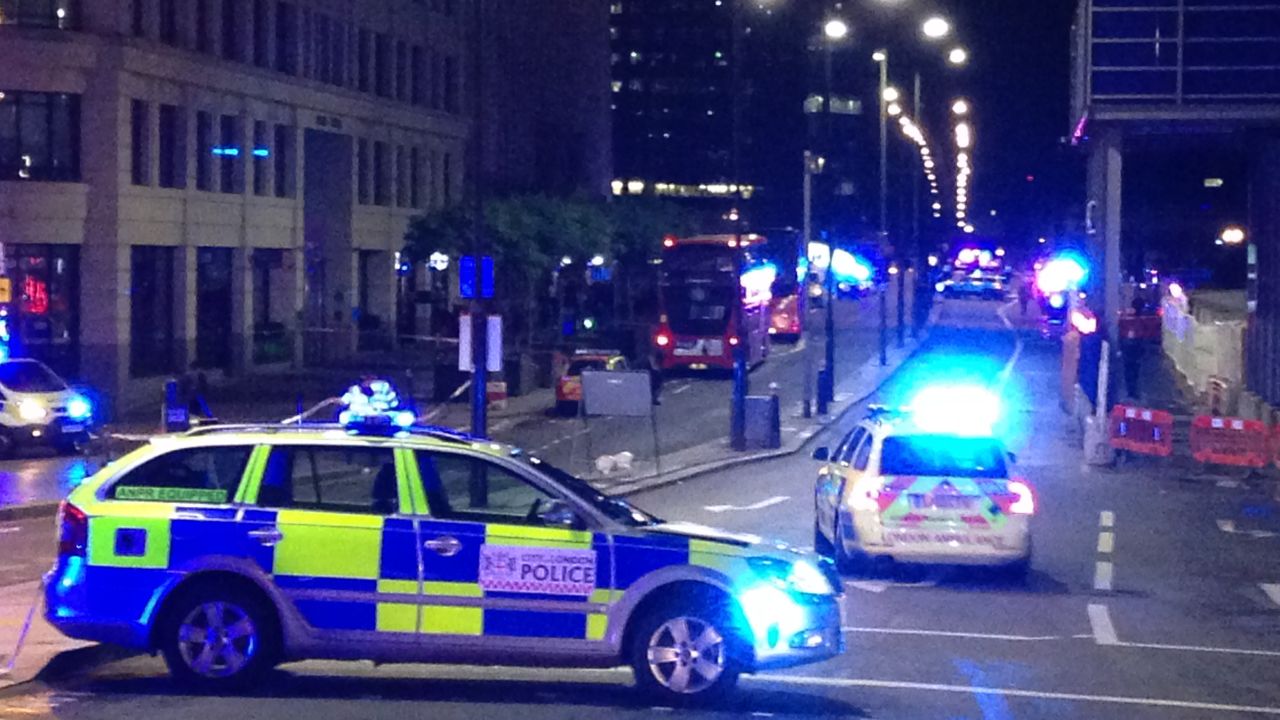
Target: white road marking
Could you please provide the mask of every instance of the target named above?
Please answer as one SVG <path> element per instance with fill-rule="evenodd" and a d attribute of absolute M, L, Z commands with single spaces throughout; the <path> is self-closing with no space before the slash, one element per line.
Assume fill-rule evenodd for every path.
<path fill-rule="evenodd" d="M 1216 523 L 1221 532 L 1228 533 L 1236 533 L 1234 520 L 1218 519 Z"/>
<path fill-rule="evenodd" d="M 1196 710 L 1216 712 L 1230 712 L 1280 716 L 1280 707 L 1236 705 L 1146 697 L 1134 697 L 1048 691 L 1025 690 L 1013 688 L 996 688 L 960 685 L 852 678 L 840 678 L 778 675 L 751 678 L 756 682 L 840 688 L 865 688 L 947 693 L 966 695 L 990 695 L 1047 700 L 1055 700 L 1104 704 Z"/>
<path fill-rule="evenodd" d="M 882 593 L 890 587 L 890 583 L 883 581 L 849 581 L 845 583 L 846 587 L 874 593 Z"/>
<path fill-rule="evenodd" d="M 894 628 L 854 627 L 843 627 L 842 631 L 846 633 L 881 634 L 955 638 L 1023 642 L 1053 641 L 1065 639 L 1061 636 L 1033 636 L 960 632 Z"/>
<path fill-rule="evenodd" d="M 1228 648 L 1201 646 L 1179 645 L 1152 643 L 1119 642 L 1114 646 L 1122 648 L 1147 649 L 1174 651 L 1197 652 L 1219 654 L 1232 654 L 1265 657 L 1280 658 L 1280 651 Z"/>
<path fill-rule="evenodd" d="M 1086 607 L 1092 631 L 1092 636 L 1096 644 L 1112 646 L 1119 644 L 1119 640 L 1110 616 L 1108 607 L 1104 604 L 1090 604 Z"/>
<path fill-rule="evenodd" d="M 1114 526 L 1115 516 L 1112 511 L 1101 511 L 1099 518 L 1099 526 L 1105 528 L 1110 528 Z"/>
<path fill-rule="evenodd" d="M 1099 533 L 1097 547 L 1097 553 L 1108 554 L 1113 553 L 1114 547 L 1114 532 L 1104 531 Z"/>
<path fill-rule="evenodd" d="M 1239 530 L 1233 520 L 1225 519 L 1219 519 L 1216 522 L 1219 529 L 1224 533 L 1244 535 L 1259 539 L 1276 537 L 1277 533 L 1270 531 L 1258 530 L 1254 529 L 1248 530 Z"/>
<path fill-rule="evenodd" d="M 1098 561 L 1095 566 L 1094 589 L 1101 591 L 1111 591 L 1113 582 L 1113 566 L 1111 562 L 1105 561 Z"/>
<path fill-rule="evenodd" d="M 693 386 L 692 383 L 686 383 L 676 387 L 676 388 L 671 391 L 671 395 L 678 395 L 683 393 L 690 389 Z"/>
<path fill-rule="evenodd" d="M 0 534 L 5 534 L 22 532 L 20 527 L 0 527 Z"/>
<path fill-rule="evenodd" d="M 721 513 L 729 511 L 750 511 L 759 510 L 783 503 L 791 499 L 790 496 L 777 496 L 746 506 L 723 505 L 709 506 L 705 506 L 704 510 L 714 513 Z"/>
<path fill-rule="evenodd" d="M 1259 586 L 1269 599 L 1276 605 L 1280 605 L 1280 584 L 1264 583 L 1260 583 Z"/>

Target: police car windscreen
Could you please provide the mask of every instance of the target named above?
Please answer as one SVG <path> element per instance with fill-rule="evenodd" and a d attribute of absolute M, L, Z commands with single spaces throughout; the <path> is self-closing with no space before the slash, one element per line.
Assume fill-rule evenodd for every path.
<path fill-rule="evenodd" d="M 65 391 L 68 386 L 57 376 L 37 362 L 21 361 L 0 363 L 0 384 L 11 390 L 21 392 L 44 393 Z"/>
<path fill-rule="evenodd" d="M 995 440 L 988 438 L 966 438 L 942 435 L 908 435 L 888 437 L 884 440 L 881 457 L 881 474 L 888 476 L 1000 478 L 1008 477 L 1002 446 Z"/>

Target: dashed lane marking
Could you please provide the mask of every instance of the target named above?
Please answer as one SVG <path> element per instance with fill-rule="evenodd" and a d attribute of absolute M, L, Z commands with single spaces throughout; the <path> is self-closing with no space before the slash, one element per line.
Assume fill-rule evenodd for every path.
<path fill-rule="evenodd" d="M 1098 561 L 1095 565 L 1094 589 L 1100 591 L 1111 591 L 1113 588 L 1113 566 L 1111 562 L 1105 561 Z"/>
<path fill-rule="evenodd" d="M 674 388 L 671 392 L 672 395 L 678 395 L 683 393 L 693 387 L 692 383 L 685 383 Z"/>
<path fill-rule="evenodd" d="M 1114 532 L 1104 531 L 1099 533 L 1097 547 L 1097 552 L 1103 554 L 1111 554 L 1114 550 Z"/>
<path fill-rule="evenodd" d="M 1280 584 L 1266 583 L 1260 583 L 1259 586 L 1264 593 L 1272 603 L 1280 606 Z"/>
<path fill-rule="evenodd" d="M 1100 511 L 1099 524 L 1101 528 L 1110 528 L 1114 526 L 1115 520 L 1115 514 L 1111 511 Z"/>
<path fill-rule="evenodd" d="M 721 513 L 731 511 L 752 511 L 759 510 L 783 503 L 791 499 L 790 496 L 777 496 L 749 505 L 743 506 L 725 505 L 705 506 L 704 510 L 714 513 Z"/>
<path fill-rule="evenodd" d="M 1079 693 L 984 687 L 977 686 L 849 678 L 793 676 L 766 676 L 751 681 L 788 685 L 840 688 L 862 688 L 989 696 L 993 695 L 1006 697 L 1148 707 L 1280 716 L 1280 707 L 1237 705 L 1147 697 L 1102 695 Z"/>
<path fill-rule="evenodd" d="M 1119 640 L 1110 616 L 1108 607 L 1104 604 L 1088 604 L 1087 611 L 1095 644 L 1113 646 L 1119 644 Z"/>

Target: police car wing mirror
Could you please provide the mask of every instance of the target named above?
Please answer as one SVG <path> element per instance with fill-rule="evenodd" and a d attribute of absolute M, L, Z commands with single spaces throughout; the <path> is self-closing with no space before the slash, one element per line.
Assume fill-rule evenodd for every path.
<path fill-rule="evenodd" d="M 812 456 L 815 461 L 826 462 L 830 460 L 830 451 L 828 447 L 822 446 L 824 447 L 819 447 L 814 450 Z"/>
<path fill-rule="evenodd" d="M 559 527 L 577 530 L 585 529 L 585 522 L 569 504 L 561 500 L 542 501 L 537 517 L 542 524 L 552 527 Z"/>
<path fill-rule="evenodd" d="M 1016 465 L 1019 461 L 1018 454 L 1011 452 L 1007 453 L 1010 463 Z"/>

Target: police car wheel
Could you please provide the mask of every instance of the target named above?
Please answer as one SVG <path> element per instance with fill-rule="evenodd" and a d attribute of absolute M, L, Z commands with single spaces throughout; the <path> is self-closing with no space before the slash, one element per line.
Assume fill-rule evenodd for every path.
<path fill-rule="evenodd" d="M 817 554 L 823 557 L 833 559 L 836 557 L 834 553 L 835 549 L 833 543 L 822 533 L 819 522 L 815 519 L 814 528 L 814 549 Z"/>
<path fill-rule="evenodd" d="M 710 601 L 699 603 L 682 603 L 652 612 L 642 619 L 634 636 L 631 652 L 631 662 L 639 690 L 657 700 L 672 704 L 704 702 L 721 698 L 736 685 L 740 670 L 736 645 L 739 641 L 728 619 L 729 613 L 723 602 Z"/>
<path fill-rule="evenodd" d="M 272 668 L 274 621 L 271 615 L 256 598 L 242 592 L 219 590 L 202 593 L 193 593 L 179 600 L 167 613 L 161 639 L 163 656 L 172 675 L 180 682 L 200 689 L 215 690 L 241 686 Z"/>
<path fill-rule="evenodd" d="M 843 526 L 838 517 L 834 523 L 833 542 L 834 547 L 833 556 L 837 569 L 841 574 L 852 575 L 865 574 L 867 570 L 867 558 L 860 552 L 849 553 L 846 549 L 846 542 L 844 536 Z"/>

